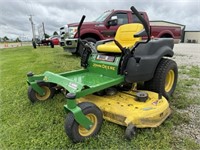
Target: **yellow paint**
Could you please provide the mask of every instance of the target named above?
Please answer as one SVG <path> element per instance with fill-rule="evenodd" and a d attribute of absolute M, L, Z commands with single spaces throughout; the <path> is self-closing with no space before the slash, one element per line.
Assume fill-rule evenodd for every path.
<path fill-rule="evenodd" d="M 36 92 L 35 93 L 36 98 L 41 101 L 47 100 L 51 93 L 50 89 L 48 88 L 50 87 L 45 86 L 41 86 L 41 88 L 45 91 L 45 95 L 42 96 Z"/>
<path fill-rule="evenodd" d="M 162 99 L 158 99 L 158 94 L 153 92 L 145 91 L 148 93 L 149 97 L 147 101 L 145 102 L 140 102 L 136 101 L 134 96 L 129 95 L 125 93 L 118 92 L 116 95 L 112 96 L 103 96 L 89 95 L 79 99 L 78 102 L 91 102 L 97 105 L 102 111 L 105 119 L 120 125 L 127 126 L 131 123 L 137 127 L 139 128 L 152 127 L 156 127 L 158 126 L 170 115 L 171 111 L 169 107 L 169 105 L 167 101 L 163 96 Z M 130 91 L 127 93 L 135 95 L 136 93 L 132 91 Z"/>
<path fill-rule="evenodd" d="M 95 130 L 97 126 L 98 120 L 97 122 L 97 117 L 93 114 L 89 113 L 91 114 L 87 114 L 86 116 L 93 124 L 93 126 L 88 130 L 80 125 L 79 124 L 78 131 L 81 136 L 87 137 L 85 136 L 90 136 Z"/>
<path fill-rule="evenodd" d="M 140 41 L 141 40 L 140 36 L 139 38 L 134 38 L 134 34 L 135 34 L 142 30 L 143 29 L 143 25 L 138 23 L 133 23 L 129 24 L 121 25 L 118 29 L 116 33 L 115 40 L 119 42 L 123 47 L 130 48 L 134 46 L 136 42 Z M 97 50 L 100 52 L 108 52 L 121 53 L 121 51 L 116 44 L 115 44 L 113 40 L 112 42 L 108 42 L 104 44 L 99 45 L 97 46 Z"/>
<path fill-rule="evenodd" d="M 108 70 L 113 70 L 114 72 L 116 68 L 113 66 L 111 66 L 103 64 L 98 64 L 94 63 L 93 66 L 93 67 L 100 68 Z"/>
<path fill-rule="evenodd" d="M 172 89 L 174 83 L 175 75 L 174 71 L 173 70 L 169 70 L 169 72 L 167 74 L 165 82 L 165 91 L 168 92 Z"/>

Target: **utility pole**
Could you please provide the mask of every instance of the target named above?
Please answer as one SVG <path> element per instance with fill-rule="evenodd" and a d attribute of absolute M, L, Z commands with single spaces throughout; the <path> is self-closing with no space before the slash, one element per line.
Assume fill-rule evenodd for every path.
<path fill-rule="evenodd" d="M 46 39 L 45 35 L 45 31 L 44 22 L 42 22 L 43 30 L 44 35 L 44 39 Z"/>
<path fill-rule="evenodd" d="M 31 14 L 29 20 L 31 23 L 32 31 L 33 37 L 33 41 L 35 41 L 35 31 L 34 24 L 32 20 L 32 16 Z"/>

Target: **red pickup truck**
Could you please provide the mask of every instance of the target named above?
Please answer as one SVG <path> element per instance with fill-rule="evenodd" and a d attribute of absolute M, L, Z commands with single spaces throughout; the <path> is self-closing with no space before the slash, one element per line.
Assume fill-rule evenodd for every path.
<path fill-rule="evenodd" d="M 80 35 L 81 35 L 81 39 L 84 39 L 90 42 L 95 43 L 100 40 L 110 39 L 114 37 L 117 30 L 120 25 L 130 23 L 140 23 L 139 19 L 137 18 L 135 14 L 132 13 L 132 11 L 126 10 L 113 10 L 111 11 L 106 11 L 95 20 L 91 22 L 84 22 L 81 28 Z M 155 38 L 165 38 L 163 37 L 173 38 L 176 43 L 178 43 L 181 38 L 181 29 L 180 27 L 168 26 L 150 26 L 148 16 L 146 12 L 140 12 L 141 16 L 146 20 L 149 25 L 151 32 L 151 36 Z M 68 39 L 76 39 L 77 37 L 77 31 L 78 23 L 71 23 L 73 24 L 68 24 L 67 26 L 60 28 L 61 40 L 60 44 L 64 49 L 65 50 L 69 51 L 72 53 L 76 53 L 76 47 L 75 49 L 73 45 L 69 45 L 71 44 L 70 40 L 68 43 Z M 115 26 L 111 26 L 107 23 L 114 17 L 115 18 L 117 17 L 118 24 Z"/>

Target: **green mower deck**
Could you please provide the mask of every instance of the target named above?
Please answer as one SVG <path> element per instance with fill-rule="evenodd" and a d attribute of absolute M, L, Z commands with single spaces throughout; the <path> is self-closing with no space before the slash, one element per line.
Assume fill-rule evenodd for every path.
<path fill-rule="evenodd" d="M 112 62 L 108 61 L 102 61 L 102 60 L 98 58 L 102 56 L 100 55 L 94 54 L 90 59 L 87 69 L 84 69 L 68 72 L 58 74 L 47 71 L 42 75 L 34 75 L 29 73 L 27 76 L 28 76 L 28 84 L 31 85 L 36 92 L 42 95 L 45 94 L 43 89 L 39 86 L 36 83 L 41 82 L 54 83 L 64 88 L 70 93 L 76 93 L 76 98 L 77 98 L 100 91 L 100 90 L 105 89 L 112 86 L 117 85 L 123 82 L 124 80 L 124 76 L 118 75 L 118 66 L 120 59 L 119 57 L 112 57 L 114 58 Z"/>
<path fill-rule="evenodd" d="M 106 75 L 90 72 L 86 70 L 81 70 L 73 73 L 68 73 L 60 75 L 55 74 L 50 72 L 46 72 L 44 73 L 45 77 L 45 81 L 54 83 L 54 82 L 60 85 L 66 89 L 71 93 L 76 93 L 76 97 L 78 98 L 92 93 L 96 92 L 114 85 L 119 84 L 122 82 L 123 82 L 124 78 L 120 76 L 117 78 L 113 78 L 109 76 L 104 76 Z"/>

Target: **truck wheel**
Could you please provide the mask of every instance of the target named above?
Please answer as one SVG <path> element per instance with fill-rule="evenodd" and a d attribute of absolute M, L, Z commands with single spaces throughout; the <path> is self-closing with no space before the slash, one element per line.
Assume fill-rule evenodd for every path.
<path fill-rule="evenodd" d="M 88 37 L 89 38 L 85 38 L 82 40 L 87 40 L 91 45 L 91 46 L 95 48 L 95 45 L 97 41 L 96 39 Z M 82 56 L 83 50 L 82 52 L 83 47 L 81 45 L 78 50 L 78 55 Z"/>
<path fill-rule="evenodd" d="M 34 40 L 32 43 L 34 49 L 36 49 L 36 42 Z"/>
<path fill-rule="evenodd" d="M 29 86 L 28 91 L 28 96 L 29 100 L 33 103 L 37 101 L 44 101 L 51 98 L 55 95 L 55 89 L 49 85 L 51 85 L 51 84 L 44 82 L 39 82 L 38 85 L 45 91 L 45 95 L 42 96 L 37 93 L 31 86 Z"/>
<path fill-rule="evenodd" d="M 50 44 L 51 48 L 54 48 L 54 44 L 51 40 Z"/>
<path fill-rule="evenodd" d="M 91 43 L 95 46 L 95 45 L 97 41 L 96 39 L 92 38 L 87 38 L 83 39 L 86 40 Z"/>
<path fill-rule="evenodd" d="M 79 142 L 83 141 L 86 138 L 94 136 L 100 131 L 103 121 L 103 116 L 101 111 L 97 106 L 92 103 L 88 102 L 84 102 L 79 104 L 78 105 L 86 116 L 93 122 L 93 126 L 88 130 L 83 127 L 77 123 L 72 112 L 68 113 L 68 114 L 65 121 L 65 126 L 64 124 L 65 131 L 68 136 L 72 141 L 76 143 Z"/>
<path fill-rule="evenodd" d="M 154 77 L 150 80 L 146 82 L 145 83 L 145 89 L 159 93 L 160 93 L 165 97 L 168 99 L 171 97 L 176 87 L 178 75 L 178 71 L 176 62 L 172 60 L 163 58 L 159 63 L 154 74 Z"/>

